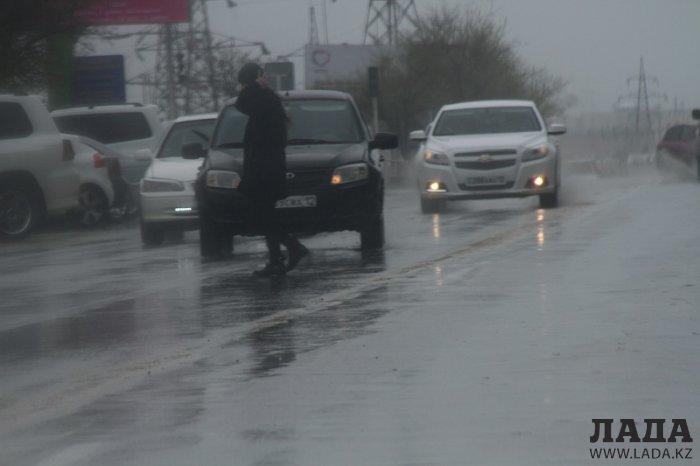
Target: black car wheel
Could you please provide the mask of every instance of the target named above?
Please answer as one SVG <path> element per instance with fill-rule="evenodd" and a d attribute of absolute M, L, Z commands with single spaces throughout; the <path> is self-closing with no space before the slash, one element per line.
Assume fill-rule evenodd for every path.
<path fill-rule="evenodd" d="M 214 222 L 205 217 L 203 214 L 200 218 L 200 253 L 203 258 L 212 259 L 216 259 L 225 258 L 231 256 L 233 251 L 233 236 L 229 233 L 225 231 Z"/>
<path fill-rule="evenodd" d="M 106 219 L 109 214 L 109 205 L 107 197 L 101 189 L 95 186 L 88 185 L 80 187 L 79 200 L 79 207 L 77 212 L 76 219 L 81 226 L 88 227 L 94 226 Z"/>
<path fill-rule="evenodd" d="M 385 243 L 385 238 L 384 219 L 382 214 L 377 216 L 360 231 L 361 241 L 361 250 L 379 249 L 383 247 Z"/>
<path fill-rule="evenodd" d="M 0 235 L 12 239 L 17 239 L 22 238 L 28 235 L 39 220 L 41 214 L 41 210 L 37 201 L 37 197 L 31 190 L 20 184 L 3 182 L 2 186 L 0 186 Z"/>
<path fill-rule="evenodd" d="M 444 200 L 435 199 L 431 199 L 421 196 L 420 200 L 421 208 L 421 213 L 427 214 L 438 213 L 444 209 L 445 204 Z"/>
<path fill-rule="evenodd" d="M 147 246 L 157 246 L 161 245 L 164 241 L 165 237 L 165 230 L 158 225 L 141 221 L 140 226 L 141 236 L 143 244 Z"/>

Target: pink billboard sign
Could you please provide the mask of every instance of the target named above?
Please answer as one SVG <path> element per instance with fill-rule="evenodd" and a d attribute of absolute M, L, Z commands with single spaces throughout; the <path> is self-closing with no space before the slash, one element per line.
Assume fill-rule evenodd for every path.
<path fill-rule="evenodd" d="M 189 0 L 94 0 L 94 2 L 77 14 L 78 18 L 82 23 L 90 25 L 106 25 L 189 22 Z"/>

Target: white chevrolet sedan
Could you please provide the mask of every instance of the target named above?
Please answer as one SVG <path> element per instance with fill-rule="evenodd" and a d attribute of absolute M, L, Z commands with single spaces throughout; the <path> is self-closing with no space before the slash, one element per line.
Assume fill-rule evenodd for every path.
<path fill-rule="evenodd" d="M 541 207 L 548 208 L 557 206 L 560 186 L 560 165 L 558 147 L 549 139 L 549 135 L 560 135 L 566 132 L 564 125 L 553 125 L 548 128 L 534 103 L 530 101 L 510 100 L 493 100 L 444 105 L 426 131 L 415 131 L 410 134 L 410 140 L 420 142 L 420 147 L 416 155 L 417 182 L 421 200 L 421 208 L 424 213 L 439 211 L 447 200 L 539 196 Z"/>
<path fill-rule="evenodd" d="M 201 161 L 206 154 L 218 114 L 203 114 L 177 118 L 167 129 L 154 154 L 146 150 L 140 152 L 140 157 L 151 156 L 153 160 L 140 184 L 140 195 L 141 237 L 145 245 L 157 245 L 163 242 L 166 232 L 193 230 L 199 228 L 194 189 L 194 184 Z"/>

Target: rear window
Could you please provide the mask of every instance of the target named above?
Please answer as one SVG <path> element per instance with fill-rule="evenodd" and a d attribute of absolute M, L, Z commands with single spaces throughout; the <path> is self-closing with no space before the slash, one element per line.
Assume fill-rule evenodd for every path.
<path fill-rule="evenodd" d="M 137 112 L 130 112 L 126 113 L 107 113 L 61 116 L 53 117 L 60 131 L 64 133 L 81 135 L 88 137 L 104 144 L 123 142 L 150 138 L 153 134 L 144 114 Z"/>
<path fill-rule="evenodd" d="M 0 102 L 0 140 L 14 139 L 26 137 L 32 134 L 33 128 L 31 123 L 24 110 L 20 104 L 15 102 Z"/>

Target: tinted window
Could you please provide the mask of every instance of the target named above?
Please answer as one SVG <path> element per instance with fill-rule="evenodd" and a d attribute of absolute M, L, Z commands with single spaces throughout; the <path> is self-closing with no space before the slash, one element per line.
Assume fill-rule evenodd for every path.
<path fill-rule="evenodd" d="M 21 105 L 15 102 L 0 102 L 0 139 L 11 139 L 27 137 L 34 131 L 30 121 Z"/>
<path fill-rule="evenodd" d="M 365 134 L 353 105 L 349 101 L 332 99 L 299 99 L 282 101 L 290 121 L 288 128 L 288 140 L 290 145 L 299 144 L 330 144 L 362 142 Z M 242 145 L 247 117 L 239 112 L 231 105 L 223 112 L 220 125 L 214 137 L 214 147 L 234 147 Z"/>
<path fill-rule="evenodd" d="M 676 141 L 680 139 L 681 131 L 681 127 L 679 126 L 674 126 L 669 129 L 666 133 L 664 137 L 665 142 L 666 141 Z"/>
<path fill-rule="evenodd" d="M 682 140 L 687 142 L 691 142 L 695 140 L 697 128 L 693 126 L 683 126 L 681 137 Z"/>
<path fill-rule="evenodd" d="M 82 135 L 106 144 L 150 138 L 152 133 L 145 116 L 137 111 L 128 113 L 107 113 L 64 116 L 54 117 L 59 130 L 64 133 Z"/>
<path fill-rule="evenodd" d="M 213 147 L 217 148 L 234 147 L 242 147 L 245 129 L 248 117 L 238 111 L 235 107 L 231 105 L 226 108 L 221 116 L 219 125 L 216 130 L 216 134 L 213 143 Z"/>
<path fill-rule="evenodd" d="M 186 145 L 194 143 L 198 143 L 203 147 L 208 147 L 216 120 L 211 119 L 189 122 L 183 122 L 174 124 L 168 134 L 157 156 L 158 158 L 175 157 L 182 157 L 182 148 Z"/>
<path fill-rule="evenodd" d="M 354 143 L 364 141 L 364 132 L 359 122 L 357 114 L 352 104 L 346 100 L 314 99 L 303 100 L 287 100 L 283 102 L 290 121 L 288 137 L 290 144 L 299 143 Z"/>
<path fill-rule="evenodd" d="M 508 133 L 541 131 L 541 127 L 535 113 L 531 107 L 524 107 L 496 107 L 450 110 L 443 112 L 437 124 L 433 135 L 438 136 Z"/>

